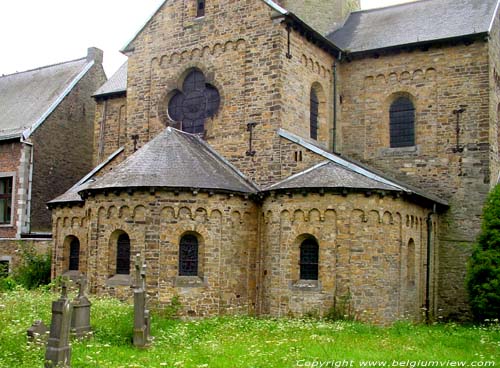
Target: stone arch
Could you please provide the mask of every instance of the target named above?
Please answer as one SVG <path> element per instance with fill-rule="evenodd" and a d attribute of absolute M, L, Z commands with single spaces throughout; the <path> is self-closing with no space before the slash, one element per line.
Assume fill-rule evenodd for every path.
<path fill-rule="evenodd" d="M 112 205 L 108 208 L 107 214 L 107 218 L 110 219 L 117 217 L 117 211 L 118 213 L 116 206 Z"/>
<path fill-rule="evenodd" d="M 372 225 L 381 223 L 381 219 L 380 214 L 378 211 L 374 210 L 370 210 L 368 214 L 368 219 L 370 224 Z"/>
<path fill-rule="evenodd" d="M 234 209 L 231 213 L 231 222 L 233 227 L 235 226 L 239 226 L 241 223 L 242 217 L 239 211 L 235 210 Z"/>
<path fill-rule="evenodd" d="M 175 52 L 170 56 L 170 62 L 168 63 L 173 64 L 175 64 L 180 62 L 180 57 L 179 53 Z"/>
<path fill-rule="evenodd" d="M 195 212 L 194 219 L 199 223 L 204 223 L 206 222 L 208 218 L 208 214 L 206 209 L 201 207 L 198 207 Z"/>
<path fill-rule="evenodd" d="M 109 238 L 108 245 L 108 276 L 114 276 L 112 275 L 122 274 L 126 275 L 130 273 L 132 261 L 131 261 L 133 252 L 132 241 L 128 233 L 121 229 L 115 229 L 111 234 Z M 126 269 L 126 257 L 124 257 L 128 254 L 128 273 L 125 273 Z M 128 240 L 128 253 L 127 251 L 127 238 Z"/>
<path fill-rule="evenodd" d="M 189 58 L 190 54 L 189 51 L 185 50 L 181 52 L 180 56 L 180 60 L 181 62 L 185 62 L 191 58 Z"/>
<path fill-rule="evenodd" d="M 199 232 L 192 230 L 188 230 L 181 233 L 177 240 L 177 276 L 193 276 L 202 277 L 204 273 L 205 245 L 205 239 Z"/>
<path fill-rule="evenodd" d="M 119 210 L 119 218 L 125 220 L 129 219 L 130 217 L 130 209 L 128 206 L 124 205 L 125 206 L 121 206 Z"/>
<path fill-rule="evenodd" d="M 365 222 L 365 213 L 363 210 L 357 209 L 353 209 L 355 210 L 352 210 L 350 218 L 352 224 L 353 223 L 360 223 Z"/>
<path fill-rule="evenodd" d="M 437 76 L 437 72 L 436 69 L 432 68 L 428 68 L 425 72 L 425 78 L 431 81 L 435 80 Z"/>
<path fill-rule="evenodd" d="M 77 217 L 73 217 L 71 221 L 71 226 L 72 228 L 76 228 L 80 226 L 80 219 Z"/>
<path fill-rule="evenodd" d="M 369 87 L 373 85 L 374 83 L 374 77 L 372 76 L 366 76 L 364 79 L 364 85 L 365 87 Z"/>
<path fill-rule="evenodd" d="M 402 81 L 406 81 L 411 79 L 411 75 L 410 72 L 406 71 L 403 71 L 400 76 L 400 80 Z"/>
<path fill-rule="evenodd" d="M 401 89 L 401 90 L 391 93 L 387 98 L 384 104 L 384 108 L 386 119 L 386 125 L 388 134 L 386 135 L 387 145 L 393 148 L 412 146 L 417 145 L 417 101 L 413 94 L 406 90 Z M 400 109 L 404 107 L 409 109 L 410 105 L 413 110 L 413 114 L 411 118 L 409 114 L 405 114 L 401 115 Z"/>
<path fill-rule="evenodd" d="M 327 99 L 325 91 L 320 81 L 316 81 L 312 83 L 310 93 L 308 97 L 309 101 L 308 105 L 310 110 L 309 123 L 310 138 L 315 139 L 324 143 L 327 143 L 329 138 L 329 129 L 328 116 Z M 313 100 L 313 96 L 316 96 L 317 101 L 316 122 L 316 134 L 314 138 L 313 134 L 313 107 L 314 105 Z"/>
<path fill-rule="evenodd" d="M 308 216 L 310 222 L 319 222 L 321 218 L 321 214 L 319 210 L 317 209 L 313 209 L 309 211 Z"/>
<path fill-rule="evenodd" d="M 203 57 L 205 56 L 210 55 L 210 47 L 208 46 L 204 46 L 201 51 L 201 56 Z"/>
<path fill-rule="evenodd" d="M 385 211 L 383 215 L 383 223 L 387 225 L 390 225 L 394 224 L 393 216 L 389 211 Z"/>
<path fill-rule="evenodd" d="M 211 54 L 215 56 L 219 55 L 223 50 L 223 45 L 222 47 L 221 43 L 217 43 L 212 47 L 212 51 Z"/>
<path fill-rule="evenodd" d="M 391 72 L 388 77 L 389 83 L 396 84 L 394 83 L 398 83 L 398 77 L 397 73 L 393 72 Z"/>
<path fill-rule="evenodd" d="M 415 285 L 416 275 L 416 262 L 415 241 L 411 237 L 408 242 L 407 251 L 407 283 L 408 287 L 412 287 Z"/>
<path fill-rule="evenodd" d="M 290 211 L 286 210 L 282 210 L 280 213 L 280 218 L 281 222 L 289 222 L 290 220 Z"/>
<path fill-rule="evenodd" d="M 222 214 L 220 210 L 216 209 L 215 209 L 210 212 L 210 220 L 213 221 L 220 221 L 222 218 Z"/>
<path fill-rule="evenodd" d="M 63 225 L 65 228 L 69 227 L 70 223 L 70 221 L 69 217 L 64 217 L 63 220 Z"/>
<path fill-rule="evenodd" d="M 146 218 L 146 208 L 142 205 L 137 205 L 134 209 L 133 214 L 134 222 L 145 222 Z"/>
<path fill-rule="evenodd" d="M 83 261 L 81 257 L 82 251 L 82 245 L 79 238 L 74 235 L 68 235 L 64 238 L 63 245 L 63 271 L 81 271 Z"/>
<path fill-rule="evenodd" d="M 175 213 L 175 211 L 173 207 L 167 206 L 169 207 L 165 207 L 161 210 L 160 215 L 161 221 L 164 221 L 169 222 L 175 219 L 176 218 Z"/>
<path fill-rule="evenodd" d="M 424 76 L 424 74 L 422 70 L 420 69 L 418 69 L 413 72 L 413 80 L 422 80 Z"/>
<path fill-rule="evenodd" d="M 192 220 L 192 213 L 190 208 L 186 207 L 181 207 L 180 209 L 179 207 L 177 218 L 181 220 L 183 219 L 186 220 Z"/>
<path fill-rule="evenodd" d="M 293 216 L 293 222 L 296 222 L 303 223 L 306 221 L 306 217 L 304 213 L 305 212 L 300 209 L 298 209 L 294 211 Z"/>
<path fill-rule="evenodd" d="M 234 42 L 230 41 L 228 41 L 224 44 L 224 48 L 223 48 L 225 52 L 229 51 L 233 51 L 235 47 Z"/>
<path fill-rule="evenodd" d="M 201 50 L 198 48 L 196 48 L 192 50 L 191 53 L 190 57 L 191 59 L 198 58 L 201 56 Z"/>
<path fill-rule="evenodd" d="M 336 225 L 336 221 L 337 215 L 335 210 L 333 209 L 328 209 L 324 212 L 323 221 L 325 221 L 327 223 L 331 223 L 335 225 Z"/>
<path fill-rule="evenodd" d="M 376 80 L 377 84 L 385 84 L 386 82 L 386 78 L 384 74 L 379 74 L 376 76 Z"/>
<path fill-rule="evenodd" d="M 238 39 L 236 42 L 236 49 L 239 50 L 244 50 L 246 47 L 246 41 L 243 39 Z"/>
<path fill-rule="evenodd" d="M 319 280 L 320 272 L 320 262 L 321 258 L 320 249 L 320 245 L 317 237 L 310 233 L 302 233 L 296 237 L 293 243 L 293 250 L 291 256 L 291 264 L 299 266 L 294 268 L 292 271 L 292 278 L 296 280 L 304 280 L 315 281 Z"/>

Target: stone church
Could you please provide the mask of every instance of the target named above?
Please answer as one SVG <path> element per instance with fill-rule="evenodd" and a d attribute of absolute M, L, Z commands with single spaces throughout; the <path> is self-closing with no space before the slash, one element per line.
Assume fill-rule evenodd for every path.
<path fill-rule="evenodd" d="M 277 316 L 324 315 L 333 310 L 382 325 L 400 319 L 467 318 L 469 312 L 464 284 L 467 258 L 480 227 L 482 204 L 499 175 L 500 20 L 497 0 L 427 0 L 360 12 L 358 0 L 166 0 L 122 51 L 129 59 L 93 96 L 96 101 L 93 170 L 64 194 L 49 202 L 53 219 L 53 276 L 86 274 L 92 293 L 130 298 L 131 258 L 140 253 L 147 263 L 147 282 L 152 305 L 165 306 L 177 295 L 186 316 L 207 316 L 238 313 Z"/>

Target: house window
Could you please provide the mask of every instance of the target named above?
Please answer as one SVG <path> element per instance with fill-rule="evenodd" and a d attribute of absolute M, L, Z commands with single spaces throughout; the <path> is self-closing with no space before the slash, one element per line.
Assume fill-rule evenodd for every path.
<path fill-rule="evenodd" d="M 12 202 L 12 191 L 13 177 L 2 177 L 0 180 L 0 224 L 11 224 Z"/>
<path fill-rule="evenodd" d="M 318 127 L 319 105 L 319 100 L 316 91 L 313 89 L 311 89 L 310 98 L 310 136 L 311 138 L 316 140 L 318 135 Z"/>
<path fill-rule="evenodd" d="M 203 17 L 205 14 L 205 0 L 197 0 L 197 12 L 196 17 Z"/>
<path fill-rule="evenodd" d="M 187 234 L 182 237 L 180 241 L 179 252 L 179 276 L 198 276 L 198 241 L 197 237 L 191 234 Z"/>
<path fill-rule="evenodd" d="M 319 248 L 318 244 L 314 238 L 308 238 L 301 243 L 300 250 L 300 279 L 305 280 L 318 280 L 318 274 Z"/>
<path fill-rule="evenodd" d="M 0 260 L 0 279 L 3 278 L 7 277 L 9 274 L 9 261 L 7 260 Z"/>
<path fill-rule="evenodd" d="M 406 97 L 399 97 L 390 105 L 390 145 L 392 148 L 413 146 L 415 145 L 415 109 L 413 103 Z"/>
<path fill-rule="evenodd" d="M 71 241 L 70 245 L 69 254 L 69 265 L 68 270 L 72 271 L 76 271 L 79 270 L 80 245 L 78 238 L 73 238 Z"/>
<path fill-rule="evenodd" d="M 125 232 L 119 235 L 117 242 L 116 263 L 116 274 L 130 274 L 130 238 Z"/>
<path fill-rule="evenodd" d="M 220 96 L 218 90 L 213 86 L 207 83 L 204 74 L 198 70 L 192 70 L 187 76 L 184 81 L 182 91 L 175 90 L 169 102 L 168 109 L 168 114 L 171 120 L 181 123 L 181 129 L 186 132 L 196 134 L 204 133 L 205 127 L 205 120 L 214 116 L 219 109 L 220 101 Z"/>

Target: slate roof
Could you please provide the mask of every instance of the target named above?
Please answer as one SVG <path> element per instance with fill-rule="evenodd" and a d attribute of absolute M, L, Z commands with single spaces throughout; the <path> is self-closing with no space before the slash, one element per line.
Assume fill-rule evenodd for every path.
<path fill-rule="evenodd" d="M 160 188 L 177 188 L 182 189 L 191 188 L 242 193 L 255 193 L 260 189 L 211 148 L 201 139 L 197 136 L 168 127 L 163 132 L 109 172 L 98 178 L 86 188 L 90 191 L 104 189 L 153 187 Z"/>
<path fill-rule="evenodd" d="M 0 78 L 0 139 L 7 139 L 20 136 L 24 132 L 27 137 L 45 120 L 90 68 L 94 62 L 83 58 L 75 60 L 18 73 L 2 76 Z"/>
<path fill-rule="evenodd" d="M 485 34 L 490 31 L 493 18 L 496 12 L 498 0 L 423 0 L 382 8 L 352 12 L 341 28 L 327 35 L 328 39 L 345 51 L 352 53 L 387 48 L 396 46 L 416 44 L 473 35 Z"/>
<path fill-rule="evenodd" d="M 100 87 L 93 95 L 95 97 L 115 94 L 122 93 L 126 92 L 127 88 L 127 77 L 128 61 L 126 61 L 112 76 L 109 80 Z"/>

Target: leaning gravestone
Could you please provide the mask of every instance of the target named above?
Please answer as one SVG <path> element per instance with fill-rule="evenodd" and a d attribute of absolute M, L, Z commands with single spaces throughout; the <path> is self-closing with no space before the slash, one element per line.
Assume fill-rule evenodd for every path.
<path fill-rule="evenodd" d="M 66 280 L 63 280 L 61 293 L 61 297 L 52 303 L 52 318 L 49 337 L 46 350 L 45 359 L 45 368 L 62 367 L 70 367 L 71 361 L 71 347 L 69 346 L 70 328 L 71 324 L 72 306 L 68 298 Z"/>
<path fill-rule="evenodd" d="M 136 255 L 135 264 L 134 298 L 134 327 L 133 342 L 136 347 L 144 348 L 149 344 L 150 322 L 149 310 L 146 309 L 146 282 L 145 278 L 146 272 L 146 266 L 144 262 L 141 268 L 141 262 L 140 255 Z"/>
<path fill-rule="evenodd" d="M 40 320 L 36 320 L 31 327 L 27 329 L 28 342 L 35 343 L 45 343 L 47 339 L 47 334 L 49 331 L 48 327 Z"/>
<path fill-rule="evenodd" d="M 73 309 L 71 321 L 71 332 L 78 338 L 87 337 L 91 330 L 90 321 L 90 312 L 91 304 L 89 300 L 85 294 L 85 290 L 87 282 L 86 276 L 81 275 L 76 282 L 78 286 L 79 291 L 77 297 L 73 301 Z"/>

